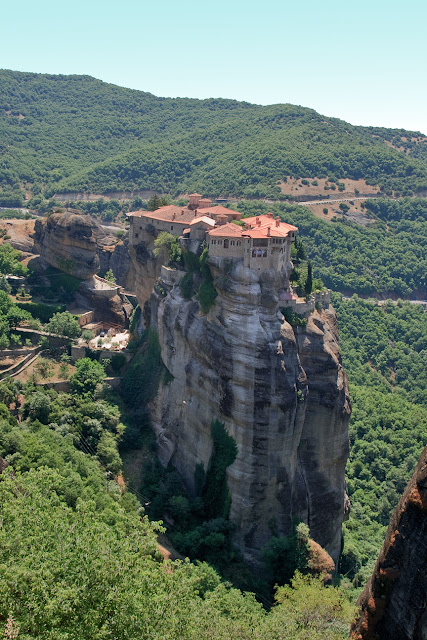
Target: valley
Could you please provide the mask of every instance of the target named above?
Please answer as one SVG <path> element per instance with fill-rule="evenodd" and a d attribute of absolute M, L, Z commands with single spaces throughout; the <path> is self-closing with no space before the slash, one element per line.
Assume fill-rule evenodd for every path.
<path fill-rule="evenodd" d="M 0 226 L 0 489 L 8 524 L 1 530 L 4 567 L 9 553 L 20 573 L 32 576 L 17 597 L 10 568 L 0 591 L 0 620 L 16 619 L 28 638 L 45 637 L 43 628 L 91 638 L 110 624 L 114 637 L 152 637 L 277 639 L 304 638 L 306 616 L 317 616 L 312 637 L 330 640 L 347 638 L 358 594 L 362 618 L 353 624 L 351 637 L 360 640 L 395 621 L 404 640 L 423 630 L 422 577 L 407 602 L 408 618 L 399 615 L 399 590 L 422 565 L 426 546 L 417 542 L 425 528 L 425 480 L 427 333 L 427 170 L 426 139 L 421 133 L 351 125 L 293 105 L 260 106 L 229 100 L 164 99 L 100 82 L 88 76 L 52 76 L 4 71 L 0 71 L 0 130 L 3 147 L 0 182 Z M 36 569 L 19 550 L 32 538 Z"/>

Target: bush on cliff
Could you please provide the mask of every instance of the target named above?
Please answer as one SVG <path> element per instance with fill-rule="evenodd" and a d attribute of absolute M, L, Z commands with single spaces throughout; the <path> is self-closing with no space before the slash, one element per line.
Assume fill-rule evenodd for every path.
<path fill-rule="evenodd" d="M 223 517 L 227 518 L 230 506 L 231 497 L 228 489 L 226 473 L 227 468 L 233 463 L 237 456 L 237 445 L 235 441 L 227 432 L 223 424 L 216 420 L 211 424 L 211 434 L 213 442 L 213 449 L 202 493 L 202 497 L 205 505 L 205 513 L 207 518 Z"/>
<path fill-rule="evenodd" d="M 144 333 L 141 339 L 141 346 L 131 361 L 121 382 L 121 395 L 127 406 L 133 408 L 142 407 L 154 399 L 164 370 L 164 366 L 161 359 L 160 345 L 157 334 L 154 329 L 147 329 Z"/>

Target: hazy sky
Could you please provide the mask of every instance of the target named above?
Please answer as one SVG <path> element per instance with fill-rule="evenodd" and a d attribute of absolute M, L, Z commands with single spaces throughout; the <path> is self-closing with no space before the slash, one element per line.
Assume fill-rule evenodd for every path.
<path fill-rule="evenodd" d="M 67 3 L 56 0 L 21 0 L 18 4 L 4 2 L 0 13 L 1 33 L 0 68 L 44 73 L 87 74 L 111 83 L 151 92 L 158 96 L 223 97 L 263 104 L 288 102 L 314 108 L 325 115 L 339 117 L 353 124 L 376 125 L 420 130 L 427 135 L 427 0 L 381 0 L 333 1 L 245 0 L 216 0 L 205 4 L 191 0 L 139 0 L 84 0 L 75 0 Z"/>

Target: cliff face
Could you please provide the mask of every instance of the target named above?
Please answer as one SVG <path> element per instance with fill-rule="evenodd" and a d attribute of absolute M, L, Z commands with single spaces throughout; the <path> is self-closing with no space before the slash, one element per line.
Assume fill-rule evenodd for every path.
<path fill-rule="evenodd" d="M 52 214 L 47 218 L 35 220 L 34 239 L 35 246 L 43 261 L 47 264 L 82 279 L 86 279 L 101 271 L 105 272 L 112 269 L 118 283 L 132 291 L 135 285 L 133 264 L 129 254 L 129 247 L 127 234 L 119 243 L 115 236 L 107 232 L 95 219 L 76 210 L 69 209 Z"/>
<path fill-rule="evenodd" d="M 55 213 L 46 218 L 36 220 L 34 238 L 36 249 L 47 264 L 79 278 L 85 279 L 96 273 L 100 267 L 98 252 L 98 243 L 105 234 L 99 224 L 89 216 L 81 215 L 73 210 L 66 210 L 65 212 Z"/>
<path fill-rule="evenodd" d="M 154 315 L 162 350 L 162 359 L 174 378 L 172 382 L 160 388 L 152 407 L 153 422 L 159 446 L 160 459 L 165 465 L 170 461 L 180 472 L 190 489 L 194 488 L 194 471 L 200 462 L 207 471 L 212 450 L 211 422 L 218 419 L 237 443 L 238 453 L 236 460 L 227 470 L 229 488 L 232 496 L 230 518 L 236 525 L 236 541 L 248 562 L 257 562 L 262 547 L 274 532 L 282 536 L 291 530 L 293 516 L 303 520 L 310 525 L 310 536 L 326 549 L 335 560 L 339 555 L 345 493 L 344 470 L 348 452 L 348 419 L 350 411 L 347 382 L 340 360 L 335 313 L 330 309 L 312 314 L 306 327 L 292 328 L 279 312 L 276 292 L 284 286 L 283 276 L 272 270 L 260 276 L 243 266 L 235 266 L 232 270 L 218 259 L 210 264 L 219 298 L 207 316 L 201 313 L 198 303 L 181 298 L 179 287 L 174 287 L 159 304 Z"/>
<path fill-rule="evenodd" d="M 426 640 L 427 634 L 427 453 L 426 447 L 398 505 L 392 516 L 384 544 L 372 575 L 357 603 L 361 611 L 358 619 L 352 628 L 350 638 L 354 640 L 382 640 L 398 638 L 402 640 Z"/>

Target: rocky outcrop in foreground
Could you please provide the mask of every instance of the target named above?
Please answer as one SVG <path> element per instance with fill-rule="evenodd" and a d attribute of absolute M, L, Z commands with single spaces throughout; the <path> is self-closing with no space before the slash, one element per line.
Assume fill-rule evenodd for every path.
<path fill-rule="evenodd" d="M 35 245 L 44 262 L 60 270 L 82 279 L 86 279 L 98 272 L 100 265 L 98 254 L 98 245 L 101 239 L 105 235 L 96 220 L 77 211 L 70 209 L 52 214 L 46 218 L 36 220 L 34 236 Z"/>
<path fill-rule="evenodd" d="M 313 313 L 305 327 L 293 327 L 285 321 L 278 308 L 277 292 L 284 286 L 284 276 L 274 271 L 258 274 L 240 265 L 231 268 L 218 259 L 210 264 L 218 294 L 215 306 L 204 316 L 195 300 L 184 301 L 177 286 L 173 287 L 152 314 L 158 331 L 163 361 L 174 379 L 160 388 L 151 409 L 162 464 L 171 463 L 178 469 L 190 490 L 195 491 L 195 472 L 208 469 L 212 450 L 211 423 L 218 419 L 237 443 L 237 459 L 227 469 L 228 486 L 231 494 L 230 520 L 236 524 L 236 543 L 249 563 L 257 564 L 261 550 L 272 534 L 285 535 L 290 532 L 294 518 L 304 521 L 310 526 L 310 537 L 326 549 L 335 561 L 339 555 L 345 496 L 344 470 L 348 454 L 348 420 L 350 412 L 347 379 L 341 364 L 335 313 L 332 308 Z"/>
<path fill-rule="evenodd" d="M 89 278 L 100 271 L 105 272 L 112 269 L 118 283 L 128 289 L 132 290 L 134 286 L 134 270 L 129 254 L 127 234 L 118 242 L 114 234 L 106 232 L 96 219 L 77 210 L 67 209 L 52 214 L 35 222 L 34 239 L 35 246 L 44 263 L 84 280 Z"/>
<path fill-rule="evenodd" d="M 353 640 L 426 640 L 427 636 L 427 447 L 426 447 L 399 503 L 392 516 L 384 544 L 372 575 L 357 603 L 360 608 L 360 614 L 353 626 L 350 637 Z"/>

